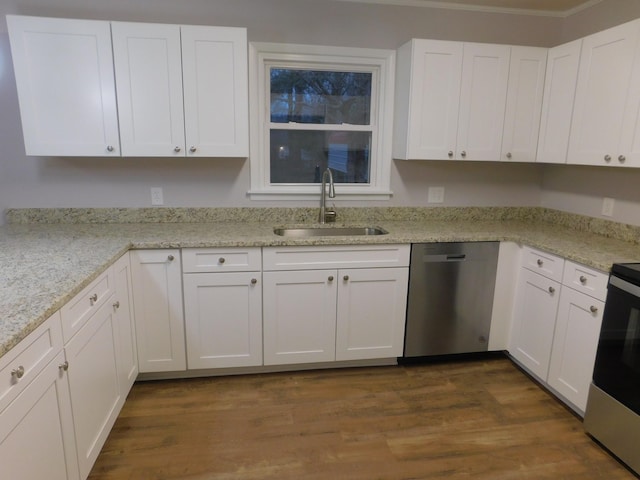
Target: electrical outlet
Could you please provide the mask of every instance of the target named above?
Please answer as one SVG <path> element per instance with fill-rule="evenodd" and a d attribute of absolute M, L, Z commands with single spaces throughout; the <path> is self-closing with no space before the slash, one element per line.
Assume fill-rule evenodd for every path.
<path fill-rule="evenodd" d="M 444 201 L 445 188 L 440 186 L 436 187 L 428 187 L 428 194 L 427 203 L 443 203 Z"/>
<path fill-rule="evenodd" d="M 151 204 L 154 205 L 164 205 L 163 194 L 163 189 L 160 187 L 152 187 L 151 190 Z"/>
<path fill-rule="evenodd" d="M 605 197 L 603 198 L 602 211 L 602 215 L 605 216 L 611 217 L 613 214 L 615 201 L 613 198 Z"/>

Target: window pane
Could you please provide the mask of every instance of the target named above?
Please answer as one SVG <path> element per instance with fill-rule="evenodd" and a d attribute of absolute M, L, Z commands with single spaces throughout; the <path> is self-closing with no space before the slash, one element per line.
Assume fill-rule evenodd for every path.
<path fill-rule="evenodd" d="M 370 125 L 372 73 L 301 70 L 271 68 L 270 73 L 271 95 L 270 102 L 271 122 L 276 123 L 294 122 L 298 123 Z"/>
<path fill-rule="evenodd" d="M 371 132 L 320 131 L 280 130 L 272 129 L 270 135 L 270 183 L 320 183 L 322 173 L 327 167 L 331 168 L 335 183 L 369 183 L 370 171 L 370 164 Z"/>

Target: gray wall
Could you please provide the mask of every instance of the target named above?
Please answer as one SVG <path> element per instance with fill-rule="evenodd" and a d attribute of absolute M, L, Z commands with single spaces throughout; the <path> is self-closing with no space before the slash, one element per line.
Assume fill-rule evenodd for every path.
<path fill-rule="evenodd" d="M 394 49 L 412 37 L 548 46 L 559 44 L 573 35 L 580 35 L 583 21 L 586 29 L 600 30 L 600 14 L 581 13 L 582 22 L 559 18 L 505 14 L 474 13 L 432 8 L 396 7 L 324 0 L 92 0 L 5 0 L 0 5 L 0 13 L 132 21 L 239 26 L 247 26 L 250 40 L 386 48 Z M 249 188 L 249 160 L 235 159 L 48 158 L 25 157 L 15 87 L 4 21 L 0 23 L 0 205 L 0 209 L 11 207 L 71 207 L 150 206 L 150 186 L 163 186 L 166 206 L 247 206 L 290 205 L 290 201 L 259 202 L 248 200 L 246 193 Z M 395 196 L 389 201 L 373 203 L 377 205 L 425 206 L 428 185 L 445 186 L 445 205 L 546 205 L 571 211 L 581 210 L 585 206 L 574 200 L 583 198 L 584 191 L 575 191 L 576 184 L 598 182 L 598 189 L 592 192 L 585 213 L 597 216 L 602 195 L 616 197 L 619 174 L 604 172 L 592 175 L 577 167 L 553 167 L 491 163 L 406 162 L 393 161 L 391 184 Z M 620 4 L 620 13 L 607 21 L 617 23 L 640 15 L 631 8 L 633 1 L 605 0 L 598 10 L 610 3 Z M 640 224 L 640 219 L 616 209 L 617 220 Z M 629 192 L 630 205 L 640 205 L 640 199 Z M 350 203 L 338 198 L 337 205 L 365 205 L 361 202 Z M 640 172 L 633 171 L 628 178 L 640 178 Z"/>

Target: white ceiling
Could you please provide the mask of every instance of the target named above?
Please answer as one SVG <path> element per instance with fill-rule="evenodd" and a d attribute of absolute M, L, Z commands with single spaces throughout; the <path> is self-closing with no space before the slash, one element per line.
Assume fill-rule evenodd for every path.
<path fill-rule="evenodd" d="M 401 6 L 412 6 L 477 11 L 483 11 L 503 13 L 511 13 L 535 15 L 567 16 L 599 3 L 604 0 L 339 0 L 344 1 Z"/>

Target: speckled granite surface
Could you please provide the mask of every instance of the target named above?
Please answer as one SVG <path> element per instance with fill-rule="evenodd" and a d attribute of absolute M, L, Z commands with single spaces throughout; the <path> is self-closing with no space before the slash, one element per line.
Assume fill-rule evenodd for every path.
<path fill-rule="evenodd" d="M 316 221 L 317 209 L 35 209 L 7 211 L 7 219 L 11 223 L 0 228 L 0 357 L 39 325 L 130 248 L 150 248 L 232 246 L 304 245 L 435 242 L 440 241 L 513 241 L 539 248 L 606 272 L 614 262 L 640 261 L 640 228 L 535 208 L 397 208 L 355 209 L 339 209 L 339 224 L 376 225 L 388 230 L 389 235 L 365 237 L 318 237 L 310 239 L 293 239 L 276 236 L 272 231 L 275 226 L 309 225 Z"/>

